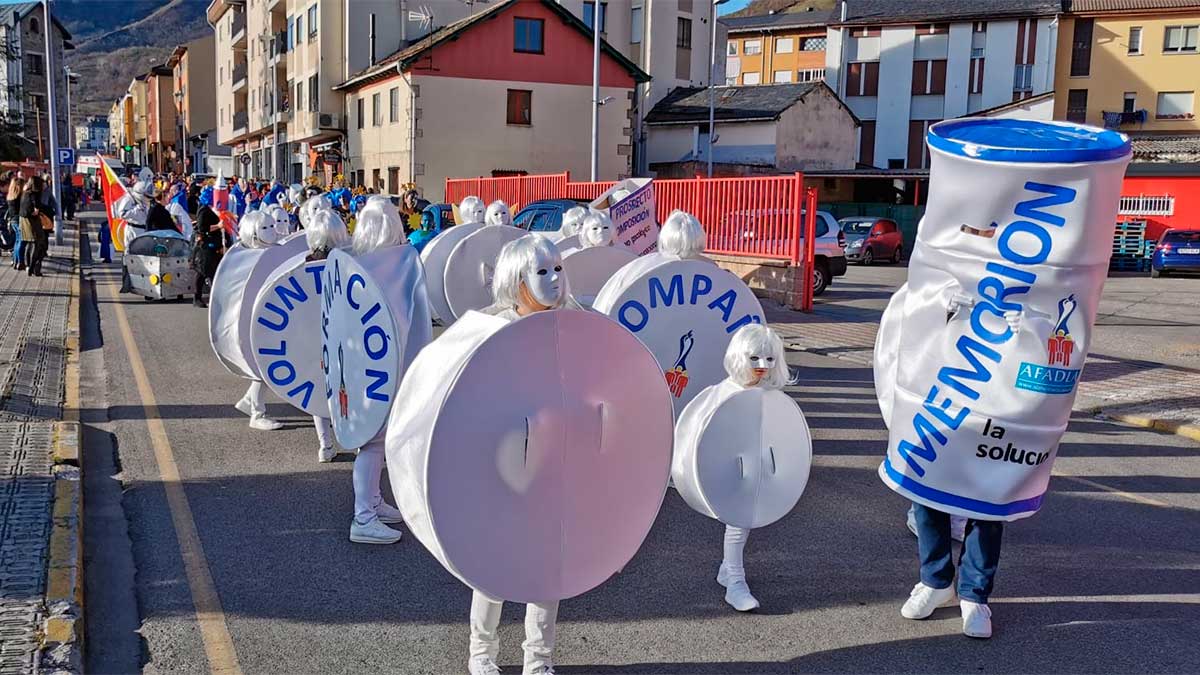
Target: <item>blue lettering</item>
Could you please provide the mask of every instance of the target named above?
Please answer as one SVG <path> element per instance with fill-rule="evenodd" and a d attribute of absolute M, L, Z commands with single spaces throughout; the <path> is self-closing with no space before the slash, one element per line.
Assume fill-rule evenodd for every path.
<path fill-rule="evenodd" d="M 938 385 L 932 385 L 924 401 L 924 408 L 939 421 L 951 430 L 957 430 L 970 412 L 968 408 L 962 407 L 954 417 L 946 414 L 953 402 L 950 398 L 944 398 L 938 403 L 934 404 L 939 395 Z"/>
<path fill-rule="evenodd" d="M 341 294 L 342 290 L 340 272 L 340 264 L 336 259 L 334 262 L 334 269 L 333 282 L 330 286 L 336 294 Z"/>
<path fill-rule="evenodd" d="M 734 333 L 738 329 L 742 326 L 752 322 L 758 324 L 762 324 L 761 317 L 747 314 L 737 321 L 726 328 L 726 332 L 730 334 Z"/>
<path fill-rule="evenodd" d="M 304 408 L 308 406 L 314 389 L 314 386 L 312 382 L 304 382 L 304 383 L 287 392 L 288 397 L 295 397 L 299 392 L 304 392 L 304 394 L 300 407 Z"/>
<path fill-rule="evenodd" d="M 618 313 L 619 322 L 632 332 L 636 333 L 643 329 L 648 321 L 648 312 L 644 306 L 635 300 L 629 300 L 623 304 Z M 626 315 L 629 309 L 635 310 L 640 316 L 640 321 L 636 324 L 630 321 Z"/>
<path fill-rule="evenodd" d="M 715 300 L 706 306 L 710 309 L 720 309 L 722 312 L 722 321 L 728 323 L 736 300 L 736 292 L 731 288 Z"/>
<path fill-rule="evenodd" d="M 364 348 L 368 356 L 373 360 L 377 361 L 386 356 L 388 349 L 388 338 L 383 329 L 378 326 L 370 326 L 364 333 L 363 340 Z M 378 337 L 379 343 L 378 349 L 372 349 L 371 337 Z"/>
<path fill-rule="evenodd" d="M 287 351 L 286 341 L 281 339 L 280 345 L 277 349 L 261 348 L 258 349 L 258 353 L 263 355 L 278 356 L 286 355 Z"/>
<path fill-rule="evenodd" d="M 958 352 L 972 365 L 972 370 L 947 366 L 942 367 L 938 373 L 937 379 L 972 400 L 976 400 L 980 397 L 978 392 L 960 382 L 958 378 L 980 382 L 988 382 L 991 378 L 991 372 L 984 367 L 982 362 L 974 353 L 980 354 L 996 363 L 1000 362 L 1001 356 L 998 352 L 965 335 L 959 337 L 956 345 Z"/>
<path fill-rule="evenodd" d="M 917 463 L 913 455 L 930 462 L 936 461 L 937 454 L 930 439 L 930 435 L 937 440 L 939 445 L 944 445 L 949 439 L 942 433 L 919 412 L 913 416 L 913 426 L 919 438 L 920 445 L 915 445 L 906 440 L 901 440 L 897 449 L 898 453 L 909 465 L 918 477 L 925 475 L 925 469 Z"/>
<path fill-rule="evenodd" d="M 295 368 L 290 362 L 283 360 L 279 360 L 270 364 L 267 372 L 268 376 L 275 385 L 280 386 L 286 386 L 295 380 L 296 374 Z M 277 377 L 276 372 L 279 367 L 283 367 L 286 373 L 286 377 Z"/>
<path fill-rule="evenodd" d="M 664 305 L 668 307 L 672 305 L 672 298 L 678 298 L 674 301 L 682 305 L 684 298 L 682 275 L 678 274 L 671 278 L 668 289 L 664 289 L 660 280 L 656 277 L 651 277 L 649 281 L 649 300 L 650 308 L 655 308 L 659 305 L 657 298 L 661 297 Z"/>
<path fill-rule="evenodd" d="M 388 395 L 378 391 L 381 387 L 387 384 L 389 377 L 388 372 L 369 369 L 365 369 L 365 374 L 369 377 L 375 380 L 367 386 L 365 394 L 368 399 L 387 402 L 390 399 Z"/>
<path fill-rule="evenodd" d="M 1019 311 L 1023 308 L 1020 303 L 1007 301 L 1008 296 L 1014 294 L 1024 294 L 1030 290 L 1032 286 L 1017 286 L 1010 288 L 1006 287 L 1001 280 L 991 276 L 981 279 L 977 287 L 978 292 L 981 297 L 985 298 L 1002 311 Z"/>
<path fill-rule="evenodd" d="M 315 292 L 318 296 L 322 294 L 322 281 L 325 265 L 321 264 L 305 268 L 305 271 L 310 274 L 313 278 L 312 280 L 315 288 Z"/>
<path fill-rule="evenodd" d="M 1049 233 L 1042 227 L 1032 222 L 1023 220 L 1018 220 L 1008 224 L 1002 231 L 998 239 L 998 249 L 1003 257 L 1012 262 L 1027 265 L 1039 264 L 1047 260 L 1052 244 Z M 1037 241 L 1040 247 L 1037 252 L 1030 255 L 1026 255 L 1018 252 L 1012 248 L 1011 241 L 1014 236 L 1020 233 L 1026 233 L 1032 235 Z"/>
<path fill-rule="evenodd" d="M 1037 275 L 1029 271 L 1021 270 L 1002 264 L 993 262 L 989 262 L 986 266 L 987 271 L 1009 277 L 1011 279 L 1031 285 L 1036 282 Z"/>
<path fill-rule="evenodd" d="M 377 302 L 373 306 L 361 319 L 362 325 L 366 325 L 381 309 L 381 304 Z"/>
<path fill-rule="evenodd" d="M 300 304 L 307 301 L 308 297 L 307 293 L 302 288 L 298 279 L 294 277 L 288 277 L 291 284 L 291 289 L 281 285 L 276 286 L 275 290 L 278 297 L 287 307 L 289 311 L 294 311 L 293 299 Z"/>
<path fill-rule="evenodd" d="M 1015 215 L 1036 220 L 1058 227 L 1063 226 L 1066 222 L 1063 217 L 1040 210 L 1046 207 L 1057 206 L 1073 202 L 1076 197 L 1076 191 L 1069 187 L 1046 184 L 1031 181 L 1024 184 L 1026 190 L 1044 193 L 1047 196 L 1018 203 L 1015 209 Z"/>
<path fill-rule="evenodd" d="M 711 292 L 712 282 L 710 278 L 706 275 L 696 274 L 693 278 L 689 304 L 695 305 L 699 296 L 707 294 Z"/>
<path fill-rule="evenodd" d="M 984 326 L 982 316 L 985 311 L 999 317 L 1003 318 L 1003 311 L 988 302 L 978 302 L 973 308 L 970 318 L 970 325 L 975 333 L 991 344 L 1002 344 L 1012 337 L 1012 331 L 1007 322 L 1003 323 L 1004 329 L 1003 333 L 996 333 Z"/>
<path fill-rule="evenodd" d="M 353 289 L 357 281 L 358 286 L 365 288 L 366 284 L 365 279 L 357 273 L 354 273 L 349 279 L 347 283 L 346 295 L 348 304 L 355 310 L 360 309 L 359 303 L 355 301 L 353 294 Z"/>
<path fill-rule="evenodd" d="M 269 301 L 264 308 L 264 313 L 257 318 L 257 322 L 261 325 L 275 332 L 279 332 L 285 329 L 289 322 L 289 315 L 280 308 Z M 272 323 L 265 315 L 265 311 L 271 311 L 279 316 L 279 323 Z"/>

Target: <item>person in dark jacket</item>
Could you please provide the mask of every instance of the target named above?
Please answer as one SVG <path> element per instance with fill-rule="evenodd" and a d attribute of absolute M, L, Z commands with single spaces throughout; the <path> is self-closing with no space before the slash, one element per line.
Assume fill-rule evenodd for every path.
<path fill-rule="evenodd" d="M 193 304 L 197 307 L 208 307 L 203 297 L 205 287 L 214 277 L 224 251 L 225 239 L 220 217 L 208 204 L 202 202 L 197 213 L 193 239 L 192 267 L 195 272 L 195 282 Z"/>
<path fill-rule="evenodd" d="M 48 231 L 43 228 L 41 215 L 51 215 L 44 210 L 43 195 L 45 184 L 41 177 L 35 176 L 28 180 L 21 198 L 20 207 L 23 241 L 22 256 L 26 258 L 27 275 L 42 277 L 41 266 L 48 250 Z"/>
<path fill-rule="evenodd" d="M 175 220 L 165 206 L 166 198 L 166 191 L 151 195 L 152 199 L 146 222 L 146 231 L 163 230 L 180 231 L 177 226 Z"/>

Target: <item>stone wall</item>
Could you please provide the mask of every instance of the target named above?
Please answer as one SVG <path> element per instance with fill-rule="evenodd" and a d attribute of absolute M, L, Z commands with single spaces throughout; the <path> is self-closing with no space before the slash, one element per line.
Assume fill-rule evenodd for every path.
<path fill-rule="evenodd" d="M 714 254 L 706 254 L 721 267 L 733 273 L 746 282 L 758 297 L 772 300 L 792 309 L 800 309 L 802 292 L 800 268 L 791 265 L 788 261 L 746 257 L 737 257 Z"/>

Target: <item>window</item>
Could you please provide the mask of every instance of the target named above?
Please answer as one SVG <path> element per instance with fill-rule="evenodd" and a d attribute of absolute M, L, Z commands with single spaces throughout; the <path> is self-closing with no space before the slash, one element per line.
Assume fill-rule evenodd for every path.
<path fill-rule="evenodd" d="M 631 44 L 640 44 L 642 41 L 644 28 L 643 7 L 631 7 L 631 19 L 630 40 Z"/>
<path fill-rule="evenodd" d="M 381 189 L 383 185 L 381 174 L 381 170 L 377 168 L 373 170 L 372 179 L 372 183 L 371 187 L 377 189 Z"/>
<path fill-rule="evenodd" d="M 1094 19 L 1088 18 L 1076 18 L 1074 26 L 1070 72 L 1070 77 L 1086 77 L 1090 75 L 1090 65 L 1091 47 L 1094 23 Z"/>
<path fill-rule="evenodd" d="M 846 88 L 846 96 L 878 96 L 878 82 L 879 62 L 853 62 L 848 65 Z"/>
<path fill-rule="evenodd" d="M 390 194 L 399 194 L 399 167 L 388 167 L 388 181 L 387 192 Z"/>
<path fill-rule="evenodd" d="M 26 67 L 30 75 L 41 75 L 45 73 L 43 55 L 37 53 L 27 52 L 25 55 Z"/>
<path fill-rule="evenodd" d="M 824 37 L 811 37 L 803 39 L 801 47 L 802 51 L 825 51 L 827 44 L 827 39 Z"/>
<path fill-rule="evenodd" d="M 782 70 L 773 72 L 773 83 L 788 83 L 792 82 L 792 72 L 789 70 Z"/>
<path fill-rule="evenodd" d="M 743 85 L 757 85 L 761 83 L 760 74 L 756 72 L 748 72 L 743 74 Z"/>
<path fill-rule="evenodd" d="M 985 54 L 985 48 L 981 47 L 974 47 L 971 49 L 971 53 L 970 58 L 975 59 L 983 58 Z"/>
<path fill-rule="evenodd" d="M 1073 89 L 1068 91 L 1067 108 L 1067 121 L 1078 123 L 1085 123 L 1087 115 L 1087 106 L 1088 90 L 1084 89 Z"/>
<path fill-rule="evenodd" d="M 753 55 L 761 54 L 762 48 L 761 40 L 757 39 L 752 40 L 746 40 L 744 44 L 744 54 L 748 56 Z"/>
<path fill-rule="evenodd" d="M 1014 72 L 1014 92 L 1031 92 L 1033 88 L 1032 83 L 1033 65 L 1016 65 Z"/>
<path fill-rule="evenodd" d="M 1136 107 L 1136 92 L 1125 92 L 1123 99 L 1123 112 L 1130 113 L 1135 111 Z"/>
<path fill-rule="evenodd" d="M 691 19 L 680 17 L 677 20 L 677 47 L 683 49 L 690 49 L 692 45 L 692 23 Z"/>
<path fill-rule="evenodd" d="M 381 98 L 381 93 L 376 93 L 372 95 L 372 126 L 378 127 L 382 125 L 383 118 L 383 114 Z"/>
<path fill-rule="evenodd" d="M 359 97 L 356 102 L 357 112 L 357 128 L 361 130 L 365 127 L 365 98 Z"/>
<path fill-rule="evenodd" d="M 1200 26 L 1168 26 L 1165 31 L 1164 44 L 1164 53 L 1197 53 L 1198 36 L 1200 38 Z"/>
<path fill-rule="evenodd" d="M 729 41 L 727 44 L 727 56 L 735 56 L 738 54 L 737 43 L 733 41 Z"/>
<path fill-rule="evenodd" d="M 985 59 L 981 58 L 974 58 L 970 60 L 969 75 L 969 85 L 968 89 L 970 94 L 981 94 L 983 90 Z"/>
<path fill-rule="evenodd" d="M 37 18 L 34 17 L 30 19 L 29 26 L 30 32 L 34 34 L 40 34 L 40 24 Z"/>
<path fill-rule="evenodd" d="M 1128 45 L 1128 55 L 1140 55 L 1142 52 L 1141 43 L 1142 45 L 1142 31 L 1141 27 L 1131 27 L 1129 30 Z"/>
<path fill-rule="evenodd" d="M 544 54 L 544 20 L 516 17 L 514 21 L 514 52 Z"/>
<path fill-rule="evenodd" d="M 924 35 L 945 34 L 949 33 L 949 23 L 941 23 L 939 24 L 920 24 L 915 27 L 915 31 L 917 35 Z"/>
<path fill-rule="evenodd" d="M 507 91 L 507 108 L 506 123 L 512 125 L 522 125 L 526 126 L 531 125 L 531 96 L 532 92 L 528 90 L 513 90 L 511 89 Z"/>
<path fill-rule="evenodd" d="M 945 94 L 946 60 L 935 60 L 933 61 L 913 61 L 913 74 L 911 86 L 912 95 Z"/>
<path fill-rule="evenodd" d="M 302 14 L 301 16 L 296 17 L 295 29 L 296 35 L 296 43 L 297 45 L 301 43 L 304 34 L 303 29 L 304 18 Z"/>
<path fill-rule="evenodd" d="M 850 29 L 850 37 L 855 38 L 861 38 L 880 37 L 881 33 L 881 27 L 858 27 Z"/>
<path fill-rule="evenodd" d="M 314 40 L 317 34 L 318 28 L 318 6 L 315 4 L 308 9 L 308 38 L 310 42 Z"/>
<path fill-rule="evenodd" d="M 987 29 L 987 22 L 973 22 L 973 33 L 986 33 Z"/>
<path fill-rule="evenodd" d="M 869 166 L 874 166 L 874 154 L 876 122 L 873 120 L 862 120 L 860 130 L 859 153 L 859 162 Z"/>
<path fill-rule="evenodd" d="M 907 168 L 911 169 L 928 168 L 928 156 L 926 142 L 926 136 L 929 126 L 936 122 L 925 120 L 911 120 L 909 123 L 907 153 Z"/>
<path fill-rule="evenodd" d="M 794 38 L 777 38 L 775 41 L 775 53 L 780 54 L 786 54 L 793 53 L 794 49 Z"/>
<path fill-rule="evenodd" d="M 399 97 L 399 87 L 392 87 L 389 91 L 389 123 L 394 124 L 399 121 L 399 110 L 400 106 Z"/>
<path fill-rule="evenodd" d="M 298 111 L 304 110 L 304 82 L 298 82 L 295 86 L 295 105 L 294 109 Z"/>
<path fill-rule="evenodd" d="M 308 94 L 309 112 L 319 112 L 319 74 L 313 74 L 308 81 Z"/>
<path fill-rule="evenodd" d="M 821 68 L 815 69 L 807 69 L 799 70 L 797 74 L 797 82 L 805 83 L 810 82 L 817 82 L 824 81 L 825 77 L 825 71 Z"/>
<path fill-rule="evenodd" d="M 593 30 L 593 21 L 595 10 L 595 2 L 588 0 L 583 3 L 583 19 L 589 30 Z M 600 2 L 600 16 L 599 29 L 601 33 L 606 33 L 607 6 L 608 2 Z"/>
<path fill-rule="evenodd" d="M 1157 119 L 1194 119 L 1193 109 L 1194 91 L 1185 92 L 1160 92 L 1158 96 L 1156 114 Z"/>
<path fill-rule="evenodd" d="M 287 16 L 286 39 L 287 48 L 289 51 L 293 49 L 295 45 L 295 18 L 291 16 Z"/>

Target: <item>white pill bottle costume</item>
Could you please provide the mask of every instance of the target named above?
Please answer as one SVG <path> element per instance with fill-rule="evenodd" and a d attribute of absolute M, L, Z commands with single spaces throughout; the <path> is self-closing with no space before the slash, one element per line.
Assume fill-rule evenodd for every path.
<path fill-rule="evenodd" d="M 562 250 L 564 269 L 569 279 L 574 297 L 585 307 L 591 307 L 603 286 L 623 267 L 636 259 L 636 255 L 624 247 L 617 247 L 612 245 L 615 234 L 611 219 L 603 212 L 593 211 L 584 217 L 578 232 L 579 247 Z"/>
<path fill-rule="evenodd" d="M 439 315 L 443 325 L 449 325 L 469 311 L 483 309 L 493 304 L 492 282 L 497 258 L 504 245 L 529 234 L 524 230 L 512 226 L 511 210 L 503 201 L 497 201 L 488 206 L 483 227 L 476 229 L 455 243 L 446 259 L 443 274 L 443 287 L 449 315 Z"/>
<path fill-rule="evenodd" d="M 453 323 L 453 314 L 447 302 L 444 278 L 447 262 L 456 245 L 466 237 L 484 226 L 486 213 L 485 203 L 477 196 L 468 196 L 461 201 L 456 216 L 458 220 L 453 227 L 445 228 L 436 236 L 427 243 L 420 253 L 420 259 L 425 271 L 429 302 L 433 318 L 447 326 Z"/>
<path fill-rule="evenodd" d="M 943 512 L 977 519 L 1011 521 L 1032 515 L 1041 507 L 1062 433 L 1068 422 L 1112 252 L 1111 241 L 1124 171 L 1130 159 L 1130 140 L 1120 133 L 1067 123 L 983 118 L 947 121 L 933 126 L 928 135 L 931 157 L 929 204 L 919 227 L 907 284 L 895 294 L 883 316 L 876 346 L 875 379 L 881 409 L 889 426 L 888 452 L 878 471 L 886 484 L 907 498 Z"/>

